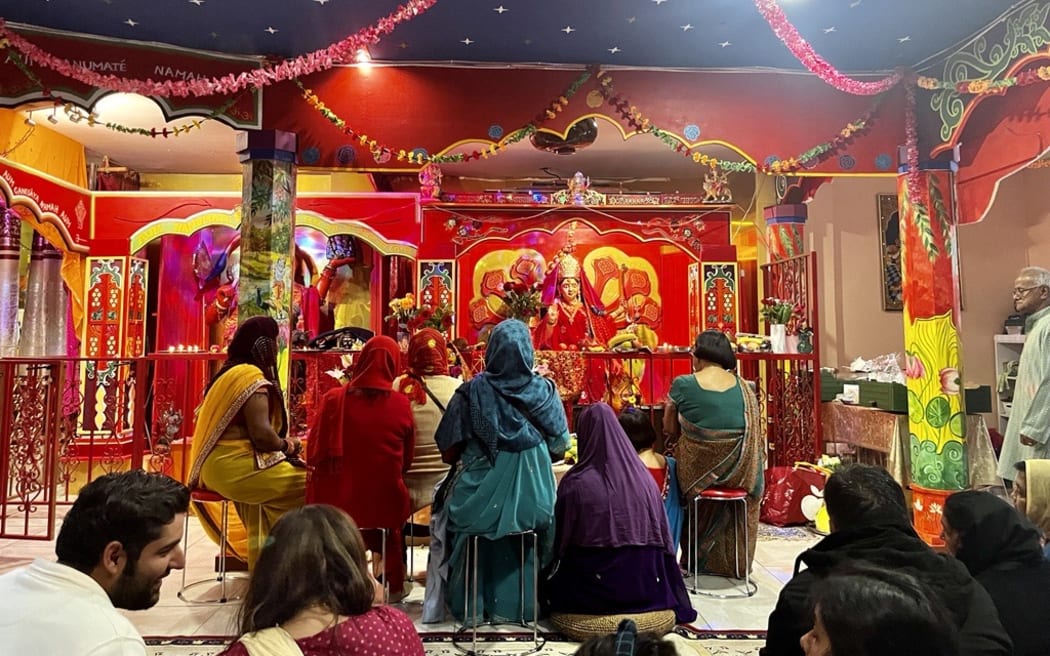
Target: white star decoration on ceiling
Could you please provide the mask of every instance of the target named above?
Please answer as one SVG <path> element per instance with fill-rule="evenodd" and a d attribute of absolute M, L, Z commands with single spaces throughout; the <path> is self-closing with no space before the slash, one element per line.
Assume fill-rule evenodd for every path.
<path fill-rule="evenodd" d="M 726 40 L 718 44 L 721 48 L 725 48 L 730 46 L 732 45 L 730 41 Z"/>
<path fill-rule="evenodd" d="M 272 35 L 276 34 L 279 30 L 271 26 L 269 26 L 263 31 L 265 31 Z"/>
<path fill-rule="evenodd" d="M 636 17 L 632 16 L 633 17 L 628 17 L 627 20 L 628 23 L 631 24 L 635 23 L 637 19 Z"/>
<path fill-rule="evenodd" d="M 130 18 L 123 22 L 132 27 L 136 27 L 139 23 Z"/>
<path fill-rule="evenodd" d="M 474 41 L 468 37 L 465 38 L 460 41 L 460 42 L 468 46 L 476 42 Z"/>
<path fill-rule="evenodd" d="M 655 4 L 660 5 L 667 1 L 668 0 L 652 0 Z"/>
<path fill-rule="evenodd" d="M 564 33 L 568 35 L 576 31 L 576 29 L 570 26 L 565 26 L 567 27 L 561 29 Z"/>
<path fill-rule="evenodd" d="M 205 0 L 188 0 L 189 2 L 198 6 L 200 6 L 204 4 Z"/>
<path fill-rule="evenodd" d="M 899 43 L 903 43 L 911 41 L 911 39 L 910 34 L 909 36 L 905 36 L 897 39 Z"/>
<path fill-rule="evenodd" d="M 859 6 L 862 4 L 863 0 L 853 0 L 855 1 L 851 2 L 849 6 L 851 9 Z"/>
<path fill-rule="evenodd" d="M 620 52 L 621 52 L 621 50 L 618 46 L 614 46 L 614 47 L 608 49 L 608 52 L 612 54 L 616 54 Z"/>
<path fill-rule="evenodd" d="M 506 8 L 505 7 L 501 5 L 497 7 L 492 10 L 502 15 L 504 13 L 510 10 Z"/>
<path fill-rule="evenodd" d="M 828 34 L 836 32 L 836 28 L 833 26 L 826 28 L 823 29 L 824 34 Z"/>
<path fill-rule="evenodd" d="M 685 32 L 689 31 L 695 28 L 690 24 L 686 24 L 679 27 Z"/>
<path fill-rule="evenodd" d="M 328 0 L 312 0 L 315 2 L 323 6 L 324 5 L 328 2 L 330 1 Z"/>

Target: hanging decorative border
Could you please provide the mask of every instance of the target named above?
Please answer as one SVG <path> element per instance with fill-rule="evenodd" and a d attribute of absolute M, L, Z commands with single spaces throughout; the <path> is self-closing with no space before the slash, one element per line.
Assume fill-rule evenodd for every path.
<path fill-rule="evenodd" d="M 899 71 L 879 81 L 865 82 L 854 79 L 842 74 L 813 50 L 809 43 L 803 38 L 786 16 L 776 0 L 755 0 L 755 6 L 770 26 L 774 33 L 803 65 L 821 79 L 838 90 L 855 95 L 875 95 L 883 93 L 898 84 L 903 79 L 903 73 Z"/>
<path fill-rule="evenodd" d="M 63 101 L 52 93 L 26 64 L 18 53 L 9 51 L 8 58 L 27 78 L 35 86 L 40 88 L 42 94 L 53 102 L 57 108 L 59 105 L 72 123 L 86 122 L 91 127 L 100 126 L 119 133 L 146 136 L 153 138 L 172 136 L 176 137 L 202 127 L 205 122 L 217 119 L 239 101 L 241 94 L 234 95 L 229 100 L 202 119 L 193 119 L 186 123 L 172 127 L 148 128 L 129 126 L 114 122 L 100 122 L 94 111 L 87 111 L 72 103 Z"/>
<path fill-rule="evenodd" d="M 98 73 L 54 55 L 33 44 L 7 27 L 6 23 L 0 18 L 0 38 L 32 62 L 89 86 L 126 93 L 136 93 L 147 96 L 170 97 L 205 96 L 233 94 L 248 88 L 261 88 L 277 82 L 289 80 L 329 69 L 339 64 L 350 62 L 358 50 L 377 43 L 400 24 L 408 21 L 430 9 L 438 0 L 410 0 L 374 25 L 363 29 L 327 47 L 278 64 L 216 78 L 157 81 L 125 78 Z"/>
<path fill-rule="evenodd" d="M 624 123 L 639 133 L 651 133 L 677 152 L 691 158 L 698 164 L 731 172 L 759 172 L 772 175 L 777 175 L 814 167 L 834 156 L 853 143 L 855 139 L 867 133 L 875 123 L 877 112 L 885 96 L 876 97 L 871 106 L 861 117 L 846 124 L 835 137 L 786 160 L 774 159 L 760 165 L 747 161 L 722 160 L 708 156 L 687 146 L 675 135 L 656 126 L 633 105 L 615 91 L 611 75 L 595 65 L 589 67 L 557 97 L 535 116 L 533 121 L 480 151 L 440 155 L 429 155 L 421 147 L 410 150 L 388 146 L 353 128 L 298 79 L 294 81 L 299 87 L 305 100 L 327 120 L 344 133 L 367 147 L 379 164 L 394 158 L 414 164 L 465 162 L 493 157 L 511 145 L 529 136 L 545 123 L 557 116 L 585 83 L 593 77 L 598 83 L 598 93 L 620 116 Z"/>
<path fill-rule="evenodd" d="M 867 133 L 875 121 L 876 114 L 884 96 L 876 97 L 871 107 L 861 118 L 846 124 L 832 140 L 813 147 L 794 157 L 783 160 L 775 159 L 759 165 L 746 161 L 719 160 L 693 150 L 671 133 L 657 127 L 633 105 L 615 91 L 611 75 L 604 71 L 599 71 L 596 76 L 602 96 L 617 112 L 627 125 L 639 132 L 649 132 L 679 153 L 702 165 L 734 172 L 758 172 L 775 175 L 797 171 L 805 167 L 811 168 L 830 158 L 852 143 L 854 139 Z"/>
<path fill-rule="evenodd" d="M 407 161 L 415 164 L 464 162 L 480 159 L 487 159 L 498 154 L 509 146 L 526 138 L 547 122 L 553 119 L 567 106 L 570 100 L 598 69 L 594 67 L 589 67 L 566 88 L 566 89 L 535 116 L 531 122 L 512 132 L 503 139 L 481 150 L 475 150 L 470 153 L 460 153 L 440 155 L 430 155 L 420 148 L 411 150 L 397 149 L 380 143 L 366 134 L 356 131 L 332 110 L 298 79 L 294 81 L 301 91 L 304 99 L 327 120 L 347 135 L 358 140 L 363 145 L 367 146 L 377 162 L 382 163 L 388 161 L 392 156 L 396 156 L 397 161 Z"/>

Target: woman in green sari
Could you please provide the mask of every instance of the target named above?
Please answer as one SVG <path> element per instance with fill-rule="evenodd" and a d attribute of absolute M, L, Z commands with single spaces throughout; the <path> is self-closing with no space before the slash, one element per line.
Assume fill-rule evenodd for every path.
<path fill-rule="evenodd" d="M 726 504 L 702 504 L 698 522 L 699 544 L 692 545 L 692 527 L 682 528 L 683 565 L 697 568 L 699 572 L 742 578 L 745 571 L 736 569 L 739 561 L 750 571 L 755 551 L 762 493 L 765 444 L 758 402 L 750 386 L 735 374 L 736 358 L 727 337 L 719 331 L 706 331 L 697 337 L 693 353 L 694 373 L 676 377 L 672 383 L 664 413 L 664 432 L 678 464 L 677 481 L 688 504 L 707 487 L 720 486 L 745 489 L 748 493 L 746 518 L 741 514 L 736 530 L 742 537 L 746 521 L 748 533 L 748 545 L 737 544 L 738 553 L 734 553 L 734 515 Z M 692 512 L 686 511 L 686 523 L 692 522 Z"/>
<path fill-rule="evenodd" d="M 459 387 L 450 402 L 434 436 L 445 461 L 455 467 L 435 498 L 434 513 L 445 512 L 448 575 L 445 598 L 454 617 L 465 622 L 475 603 L 464 609 L 464 600 L 470 536 L 478 536 L 478 622 L 516 622 L 522 617 L 531 617 L 535 601 L 532 584 L 525 585 L 524 608 L 518 590 L 522 538 L 513 534 L 529 530 L 537 531 L 541 569 L 553 555 L 554 531 L 555 480 L 552 468 L 552 454 L 562 454 L 570 443 L 565 413 L 554 383 L 533 373 L 533 349 L 528 326 L 517 320 L 504 320 L 492 331 L 486 351 L 486 371 Z M 531 538 L 525 538 L 524 576 L 527 583 L 534 576 Z"/>

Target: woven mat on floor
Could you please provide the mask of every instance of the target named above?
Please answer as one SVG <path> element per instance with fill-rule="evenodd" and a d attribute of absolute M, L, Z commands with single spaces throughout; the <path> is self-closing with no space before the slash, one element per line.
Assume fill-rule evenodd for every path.
<path fill-rule="evenodd" d="M 696 653 L 701 656 L 757 656 L 758 650 L 764 643 L 764 632 L 698 630 L 691 627 L 677 627 L 675 632 L 696 649 Z M 146 638 L 148 656 L 213 656 L 219 653 L 231 639 L 227 637 L 167 637 L 163 638 Z M 494 655 L 520 653 L 532 639 L 532 633 L 490 634 L 479 640 L 479 651 L 486 655 Z M 453 656 L 462 654 L 452 643 L 450 633 L 423 633 L 422 637 L 427 656 Z M 562 656 L 571 656 L 578 647 L 578 643 L 568 641 L 558 634 L 543 634 L 547 641 L 541 653 Z"/>

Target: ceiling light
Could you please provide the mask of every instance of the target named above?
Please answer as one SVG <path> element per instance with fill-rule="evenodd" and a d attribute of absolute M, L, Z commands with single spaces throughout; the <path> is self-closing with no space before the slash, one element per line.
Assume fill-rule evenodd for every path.
<path fill-rule="evenodd" d="M 32 116 L 33 111 L 29 111 L 24 121 L 24 124 L 31 127 L 36 125 L 36 123 Z"/>
<path fill-rule="evenodd" d="M 365 48 L 361 48 L 357 50 L 354 60 L 359 64 L 370 64 L 372 60 L 369 51 Z"/>
<path fill-rule="evenodd" d="M 56 116 L 57 107 L 55 108 L 54 108 L 52 113 L 47 119 L 51 124 L 56 125 L 60 122 L 59 121 Z"/>

